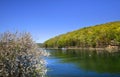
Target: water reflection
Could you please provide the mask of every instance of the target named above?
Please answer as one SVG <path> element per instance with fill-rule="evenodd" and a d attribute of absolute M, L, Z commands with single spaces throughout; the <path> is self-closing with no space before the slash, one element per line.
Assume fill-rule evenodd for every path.
<path fill-rule="evenodd" d="M 58 49 L 60 50 L 54 49 L 56 50 L 49 50 L 49 53 L 50 51 L 52 57 L 56 58 L 61 59 L 60 62 L 63 63 L 73 63 L 79 68 L 85 71 L 94 71 L 98 73 L 109 73 L 120 74 L 120 52 L 111 53 L 106 51 L 97 51 L 81 50 L 77 50 L 73 49 L 72 51 L 72 49 L 68 50 L 62 50 Z"/>

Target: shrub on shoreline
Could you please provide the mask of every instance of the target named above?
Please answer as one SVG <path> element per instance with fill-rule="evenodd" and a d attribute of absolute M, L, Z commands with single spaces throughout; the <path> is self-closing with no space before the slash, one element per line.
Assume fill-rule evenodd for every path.
<path fill-rule="evenodd" d="M 9 32 L 5 32 L 0 34 L 0 68 L 1 66 L 0 72 L 0 76 L 7 77 L 43 77 L 45 74 L 46 70 L 45 66 L 45 62 L 43 58 L 43 57 L 46 52 L 45 52 L 41 49 L 39 49 L 37 45 L 32 39 L 30 33 L 17 33 L 19 32 L 13 33 Z"/>

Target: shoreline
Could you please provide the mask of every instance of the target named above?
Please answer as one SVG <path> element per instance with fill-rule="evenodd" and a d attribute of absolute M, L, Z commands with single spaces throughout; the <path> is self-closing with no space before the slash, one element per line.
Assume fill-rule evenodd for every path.
<path fill-rule="evenodd" d="M 73 47 L 70 47 L 66 48 L 44 48 L 47 49 L 60 49 L 65 50 L 70 49 L 74 49 L 87 50 L 91 50 L 102 51 L 115 52 L 119 52 L 120 49 L 118 48 L 111 48 L 107 47 L 103 48 L 90 48 L 92 47 L 85 48 L 81 48 Z"/>
<path fill-rule="evenodd" d="M 47 49 L 64 49 L 62 50 L 67 49 L 77 49 L 90 50 L 105 50 L 105 48 L 78 48 L 74 47 L 76 48 L 44 48 Z"/>

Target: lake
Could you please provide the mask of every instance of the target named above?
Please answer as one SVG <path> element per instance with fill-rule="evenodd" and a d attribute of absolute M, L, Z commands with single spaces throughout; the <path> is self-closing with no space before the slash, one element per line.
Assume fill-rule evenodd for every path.
<path fill-rule="evenodd" d="M 112 53 L 105 51 L 97 51 L 83 50 L 71 49 L 67 50 L 55 49 L 48 49 L 45 51 L 50 52 L 51 55 L 47 58 L 46 57 L 47 65 L 48 72 L 47 73 L 47 77 L 120 77 L 120 52 L 116 52 Z"/>

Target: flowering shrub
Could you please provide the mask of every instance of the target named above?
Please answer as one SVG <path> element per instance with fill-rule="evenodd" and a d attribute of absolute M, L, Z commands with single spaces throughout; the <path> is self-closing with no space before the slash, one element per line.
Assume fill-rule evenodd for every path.
<path fill-rule="evenodd" d="M 43 56 L 45 56 L 46 52 L 43 50 L 39 48 L 38 48 L 37 44 L 33 41 L 30 34 L 28 33 L 17 33 L 19 32 L 13 33 L 9 32 L 5 32 L 5 33 L 0 34 L 0 77 L 42 77 L 44 76 L 46 71 L 45 62 L 43 59 Z"/>

